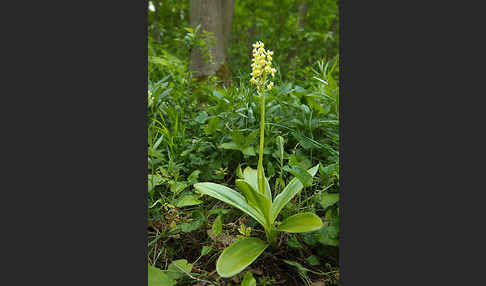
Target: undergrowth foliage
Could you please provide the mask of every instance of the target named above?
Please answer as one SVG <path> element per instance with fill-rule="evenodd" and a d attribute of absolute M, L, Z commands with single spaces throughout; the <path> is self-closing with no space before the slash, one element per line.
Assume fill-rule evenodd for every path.
<path fill-rule="evenodd" d="M 175 34 L 177 51 L 156 43 L 149 37 L 147 112 L 148 136 L 148 242 L 149 285 L 234 285 L 301 285 L 324 280 L 328 285 L 338 284 L 339 205 L 339 57 L 323 56 L 299 68 L 284 67 L 286 58 L 277 51 L 268 51 L 260 41 L 252 47 L 251 58 L 242 61 L 241 71 L 234 72 L 233 85 L 221 86 L 215 76 L 197 82 L 189 73 L 188 50 L 195 45 L 203 46 L 206 41 L 198 39 L 197 30 L 181 29 Z M 282 75 L 282 68 L 293 71 L 299 76 Z M 273 38 L 265 44 L 272 47 L 277 39 Z M 166 30 L 168 36 L 176 32 Z"/>

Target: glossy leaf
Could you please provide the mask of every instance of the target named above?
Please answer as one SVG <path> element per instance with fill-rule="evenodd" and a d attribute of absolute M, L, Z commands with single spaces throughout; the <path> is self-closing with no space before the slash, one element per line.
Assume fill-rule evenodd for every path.
<path fill-rule="evenodd" d="M 286 166 L 282 169 L 290 173 L 300 180 L 303 185 L 307 187 L 312 186 L 312 181 L 313 177 L 303 168 L 297 165 L 297 166 L 292 167 Z"/>
<path fill-rule="evenodd" d="M 208 182 L 194 184 L 194 187 L 200 192 L 220 200 L 234 207 L 239 209 L 252 217 L 260 223 L 260 224 L 265 225 L 266 223 L 265 219 L 261 213 L 255 208 L 247 203 L 246 199 L 241 194 L 237 192 L 232 189 L 222 185 Z"/>
<path fill-rule="evenodd" d="M 235 182 L 237 187 L 245 196 L 249 204 L 257 208 L 261 212 L 267 223 L 267 224 L 263 226 L 267 229 L 270 224 L 271 205 L 271 201 L 265 197 L 265 196 L 258 192 L 244 180 L 237 179 Z"/>
<path fill-rule="evenodd" d="M 258 238 L 252 237 L 238 240 L 223 251 L 221 255 L 218 259 L 216 266 L 217 271 L 220 276 L 226 278 L 234 276 L 242 271 L 255 260 L 259 257 L 262 252 L 268 247 L 268 244 Z"/>
<path fill-rule="evenodd" d="M 240 150 L 244 155 L 249 156 L 255 156 L 256 154 L 254 149 L 253 146 L 247 146 L 249 147 L 241 148 Z"/>
<path fill-rule="evenodd" d="M 275 199 L 272 204 L 272 222 L 275 220 L 282 209 L 303 187 L 303 185 L 298 178 L 293 178 L 290 182 Z M 316 174 L 319 166 L 319 164 L 306 171 L 313 177 Z"/>
<path fill-rule="evenodd" d="M 176 281 L 170 277 L 167 273 L 149 264 L 148 265 L 148 286 L 171 286 L 176 285 Z"/>
<path fill-rule="evenodd" d="M 237 167 L 236 174 L 237 178 L 243 179 L 244 177 L 243 178 L 243 173 L 241 167 L 241 166 L 239 163 Z"/>
<path fill-rule="evenodd" d="M 220 146 L 219 144 L 219 148 L 224 149 L 234 150 L 241 151 L 244 155 L 249 156 L 255 156 L 256 154 L 254 148 L 251 146 L 242 146 L 232 141 L 231 142 L 223 143 Z"/>
<path fill-rule="evenodd" d="M 306 232 L 315 231 L 321 228 L 323 224 L 322 220 L 316 215 L 312 213 L 300 213 L 294 215 L 287 218 L 278 226 L 277 230 L 292 233 L 299 233 Z"/>
<path fill-rule="evenodd" d="M 179 279 L 185 276 L 187 276 L 186 275 L 181 269 L 188 273 L 190 273 L 193 265 L 189 263 L 186 259 L 180 259 L 174 261 L 170 264 L 166 273 L 173 279 Z"/>
<path fill-rule="evenodd" d="M 229 142 L 223 143 L 218 146 L 218 148 L 224 149 L 235 150 L 240 150 L 240 147 L 234 142 L 233 141 Z"/>
<path fill-rule="evenodd" d="M 170 190 L 177 195 L 178 194 L 188 186 L 189 185 L 185 182 L 174 182 L 170 184 Z"/>
<path fill-rule="evenodd" d="M 327 193 L 322 193 L 320 203 L 323 209 L 327 209 L 329 207 L 333 205 L 339 201 L 339 194 L 337 193 L 329 193 L 325 192 Z"/>
<path fill-rule="evenodd" d="M 243 176 L 245 181 L 256 190 L 262 193 L 260 189 L 259 191 L 258 185 L 257 174 L 257 170 L 247 166 L 243 172 Z M 270 188 L 268 181 L 265 176 L 265 190 L 264 194 L 270 201 L 272 200 L 272 196 Z"/>
<path fill-rule="evenodd" d="M 201 252 L 200 256 L 203 256 L 207 254 L 212 251 L 213 247 L 211 246 L 203 246 Z"/>
<path fill-rule="evenodd" d="M 212 232 L 215 236 L 219 234 L 222 230 L 222 216 L 220 215 L 218 215 L 213 223 L 211 230 Z"/>
<path fill-rule="evenodd" d="M 251 272 L 249 270 L 244 276 L 242 282 L 241 281 L 241 286 L 256 286 L 256 281 Z"/>
<path fill-rule="evenodd" d="M 198 198 L 198 196 L 194 195 L 187 195 L 178 199 L 175 204 L 176 207 L 182 207 L 196 205 L 203 203 Z"/>
<path fill-rule="evenodd" d="M 323 228 L 318 231 L 320 232 L 317 232 L 316 237 L 320 243 L 324 245 L 335 246 L 339 246 L 339 240 L 331 236 L 335 233 L 328 227 L 323 227 Z"/>

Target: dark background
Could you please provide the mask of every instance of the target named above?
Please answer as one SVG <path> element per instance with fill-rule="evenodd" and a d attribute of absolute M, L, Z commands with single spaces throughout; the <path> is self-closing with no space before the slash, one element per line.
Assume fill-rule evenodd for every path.
<path fill-rule="evenodd" d="M 3 249 L 5 285 L 27 285 L 26 281 L 54 285 L 143 285 L 146 278 L 146 153 L 147 23 L 145 2 L 94 1 L 84 2 L 15 3 L 2 9 L 4 34 L 2 57 L 2 111 L 3 147 L 2 196 Z M 475 278 L 481 280 L 481 259 L 482 199 L 476 198 L 484 189 L 482 164 L 484 156 L 482 86 L 484 60 L 480 8 L 467 6 L 464 2 L 404 2 L 370 1 L 355 3 L 340 1 L 341 121 L 341 277 L 343 285 L 475 285 Z"/>

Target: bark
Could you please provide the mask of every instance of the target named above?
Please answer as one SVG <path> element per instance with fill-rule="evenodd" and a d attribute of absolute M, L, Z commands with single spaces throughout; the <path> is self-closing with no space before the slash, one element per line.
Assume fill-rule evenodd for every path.
<path fill-rule="evenodd" d="M 155 42 L 158 42 L 160 34 L 159 29 L 159 0 L 156 0 L 153 2 L 155 7 L 154 16 L 154 32 L 153 37 Z"/>
<path fill-rule="evenodd" d="M 298 30 L 303 30 L 305 26 L 306 22 L 307 14 L 309 8 L 308 1 L 306 0 L 302 0 L 299 5 L 298 20 Z M 298 54 L 298 50 L 299 49 L 295 48 L 289 52 L 288 58 L 288 62 L 291 62 L 292 69 L 295 71 L 296 66 L 296 57 Z M 299 42 L 299 48 L 302 49 L 305 44 L 306 43 L 302 43 L 302 46 Z"/>
<path fill-rule="evenodd" d="M 308 9 L 309 8 L 307 0 L 302 0 L 299 6 L 299 12 L 298 16 L 299 22 L 299 29 L 303 29 L 306 23 L 306 21 Z"/>
<path fill-rule="evenodd" d="M 222 0 L 223 25 L 224 47 L 226 54 L 229 47 L 229 45 L 231 37 L 232 26 L 234 13 L 234 0 Z"/>
<path fill-rule="evenodd" d="M 195 29 L 197 25 L 201 25 L 200 32 L 204 30 L 212 33 L 214 37 L 214 41 L 210 46 L 210 50 L 212 58 L 212 62 L 207 61 L 203 56 L 200 48 L 194 48 L 191 52 L 191 64 L 190 69 L 196 77 L 203 77 L 213 75 L 222 69 L 227 69 L 227 48 L 229 44 L 233 14 L 233 0 L 190 0 L 190 22 L 193 29 Z"/>
<path fill-rule="evenodd" d="M 229 67 L 229 63 L 228 50 L 230 46 L 231 39 L 231 35 L 234 13 L 234 0 L 222 0 L 223 34 L 224 39 L 223 39 L 225 58 L 225 62 L 219 70 L 219 77 L 223 80 L 225 85 L 228 86 L 231 84 L 231 71 Z"/>

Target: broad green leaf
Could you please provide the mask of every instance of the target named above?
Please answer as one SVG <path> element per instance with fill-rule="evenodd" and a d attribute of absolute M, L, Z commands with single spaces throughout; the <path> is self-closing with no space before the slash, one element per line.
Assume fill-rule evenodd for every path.
<path fill-rule="evenodd" d="M 317 230 L 323 226 L 322 220 L 316 215 L 312 213 L 301 213 L 293 215 L 287 218 L 278 226 L 277 230 L 292 233 L 297 233 L 308 232 Z"/>
<path fill-rule="evenodd" d="M 194 187 L 200 192 L 220 200 L 234 207 L 239 209 L 252 217 L 261 224 L 265 226 L 265 219 L 261 213 L 256 209 L 252 206 L 248 204 L 244 196 L 237 192 L 232 189 L 222 185 L 208 182 L 194 184 Z"/>
<path fill-rule="evenodd" d="M 262 193 L 260 189 L 259 191 L 258 185 L 257 174 L 257 170 L 250 167 L 246 167 L 243 173 L 244 180 L 252 187 L 256 190 Z M 265 185 L 266 185 L 264 194 L 270 201 L 272 200 L 272 196 L 270 188 L 268 181 L 265 176 Z"/>
<path fill-rule="evenodd" d="M 303 185 L 298 178 L 294 178 L 282 191 L 275 199 L 272 204 L 272 222 L 275 220 L 282 209 L 303 187 Z M 319 166 L 319 164 L 306 171 L 313 177 L 316 174 Z"/>
<path fill-rule="evenodd" d="M 337 193 L 329 193 L 325 192 L 327 193 L 322 193 L 320 203 L 323 208 L 323 209 L 327 209 L 329 207 L 333 205 L 339 201 L 339 194 Z"/>
<path fill-rule="evenodd" d="M 186 259 L 180 259 L 174 261 L 170 264 L 168 268 L 167 273 L 171 278 L 176 280 L 181 278 L 185 276 L 187 276 L 181 269 L 188 273 L 190 273 L 193 265 L 189 263 Z"/>
<path fill-rule="evenodd" d="M 171 286 L 176 285 L 176 281 L 163 271 L 149 264 L 148 265 L 148 286 Z"/>
<path fill-rule="evenodd" d="M 251 146 L 244 147 L 232 141 L 232 142 L 223 143 L 217 147 L 223 149 L 236 150 L 242 152 L 244 155 L 249 156 L 255 156 L 256 154 L 254 148 Z"/>
<path fill-rule="evenodd" d="M 317 232 L 316 236 L 318 240 L 321 244 L 332 246 L 339 246 L 339 240 L 335 238 L 331 237 L 331 236 L 333 233 L 332 229 L 331 232 L 329 228 L 330 227 L 323 227 L 323 228 L 318 231 L 320 232 Z"/>
<path fill-rule="evenodd" d="M 183 182 L 174 182 L 170 184 L 170 190 L 177 195 L 178 194 L 188 186 L 187 182 L 181 181 Z"/>
<path fill-rule="evenodd" d="M 292 167 L 286 166 L 282 169 L 290 173 L 300 180 L 303 184 L 303 185 L 307 187 L 312 186 L 312 182 L 313 176 L 312 176 L 303 168 L 297 165 L 297 166 Z"/>
<path fill-rule="evenodd" d="M 189 175 L 187 180 L 191 183 L 193 184 L 198 182 L 197 181 L 199 176 L 199 175 L 201 172 L 200 170 L 196 170 L 194 171 Z"/>
<path fill-rule="evenodd" d="M 242 282 L 241 281 L 241 286 L 256 286 L 256 281 L 251 272 L 249 270 L 244 276 Z"/>
<path fill-rule="evenodd" d="M 339 170 L 339 165 L 338 163 L 334 163 L 326 166 L 321 166 L 320 168 L 324 174 L 328 175 L 326 176 L 331 176 L 333 175 L 338 176 Z"/>
<path fill-rule="evenodd" d="M 212 246 L 203 246 L 203 248 L 202 248 L 200 256 L 203 256 L 209 253 L 213 248 Z"/>
<path fill-rule="evenodd" d="M 237 178 L 243 179 L 244 177 L 243 178 L 243 173 L 241 169 L 241 165 L 239 163 L 237 167 L 236 174 Z"/>
<path fill-rule="evenodd" d="M 236 143 L 232 141 L 233 142 L 228 142 L 220 144 L 218 148 L 225 149 L 236 150 L 240 150 L 240 148 Z"/>
<path fill-rule="evenodd" d="M 255 150 L 254 150 L 253 146 L 247 146 L 249 147 L 241 148 L 240 150 L 244 155 L 249 156 L 256 156 Z"/>
<path fill-rule="evenodd" d="M 312 167 L 312 163 L 307 156 L 297 153 L 298 154 L 293 154 L 289 156 L 289 158 L 288 165 L 292 167 L 299 166 L 307 170 L 308 169 Z"/>
<path fill-rule="evenodd" d="M 218 215 L 213 223 L 211 230 L 214 235 L 218 235 L 222 230 L 222 218 L 221 214 L 219 215 Z"/>
<path fill-rule="evenodd" d="M 203 203 L 198 198 L 198 196 L 194 195 L 185 195 L 177 200 L 175 204 L 176 207 L 182 207 L 196 205 Z"/>
<path fill-rule="evenodd" d="M 252 237 L 238 240 L 224 250 L 218 260 L 216 265 L 216 269 L 218 273 L 221 277 L 226 278 L 234 276 L 242 271 L 255 260 L 259 257 L 259 256 L 268 246 L 268 244 L 258 238 Z"/>
<path fill-rule="evenodd" d="M 271 205 L 271 201 L 262 194 L 258 192 L 251 186 L 245 181 L 240 179 L 236 179 L 235 182 L 237 187 L 245 196 L 247 200 L 250 205 L 256 207 L 263 215 L 267 223 L 264 227 L 268 228 L 270 224 Z"/>

